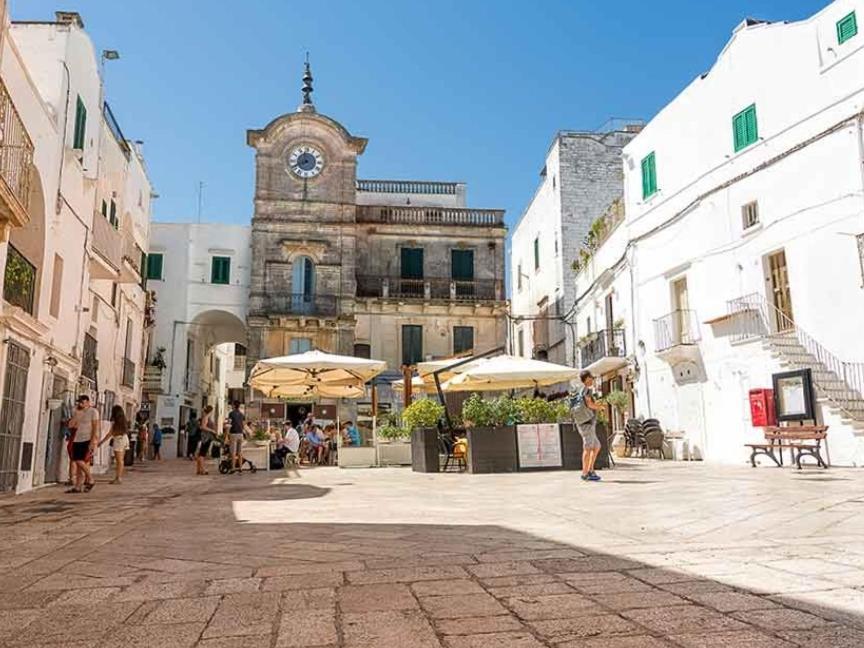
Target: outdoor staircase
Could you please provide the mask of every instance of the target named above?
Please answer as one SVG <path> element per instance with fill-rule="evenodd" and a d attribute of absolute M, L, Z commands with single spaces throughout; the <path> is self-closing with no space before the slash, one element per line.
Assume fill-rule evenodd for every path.
<path fill-rule="evenodd" d="M 858 429 L 864 429 L 864 398 L 860 392 L 848 383 L 846 379 L 821 361 L 803 345 L 795 329 L 769 335 L 764 338 L 766 348 L 782 365 L 792 370 L 810 368 L 812 376 L 813 384 L 819 396 L 827 400 L 831 407 L 839 411 L 841 417 Z"/>

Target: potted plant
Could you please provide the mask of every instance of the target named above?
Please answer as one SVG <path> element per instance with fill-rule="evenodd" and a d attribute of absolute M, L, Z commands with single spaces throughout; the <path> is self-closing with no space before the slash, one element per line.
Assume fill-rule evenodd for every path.
<path fill-rule="evenodd" d="M 381 465 L 408 465 L 412 464 L 411 451 L 411 430 L 400 425 L 388 424 L 376 429 L 376 437 L 379 443 L 378 450 L 378 458 Z"/>
<path fill-rule="evenodd" d="M 411 403 L 402 413 L 402 421 L 404 426 L 411 431 L 411 459 L 412 469 L 417 472 L 440 472 L 438 433 L 437 426 L 444 413 L 444 406 L 430 399 L 422 398 Z"/>
<path fill-rule="evenodd" d="M 463 404 L 462 418 L 465 423 L 468 447 L 467 460 L 468 470 L 473 473 L 514 472 L 518 470 L 518 450 L 516 440 L 515 424 L 518 420 L 518 412 L 515 402 L 508 395 L 491 400 L 484 399 L 480 394 L 475 393 Z"/>

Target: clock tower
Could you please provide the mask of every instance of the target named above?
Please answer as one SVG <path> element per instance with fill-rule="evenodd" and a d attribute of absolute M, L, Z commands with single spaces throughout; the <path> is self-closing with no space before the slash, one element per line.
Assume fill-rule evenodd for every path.
<path fill-rule="evenodd" d="M 249 335 L 248 362 L 253 363 L 259 358 L 297 353 L 314 348 L 351 355 L 354 338 L 354 304 L 356 292 L 356 177 L 357 157 L 364 151 L 367 139 L 353 136 L 338 122 L 317 112 L 312 101 L 312 74 L 307 60 L 303 79 L 302 102 L 296 111 L 275 118 L 264 129 L 247 131 L 247 143 L 256 150 L 255 196 L 251 238 L 252 264 L 248 321 Z"/>

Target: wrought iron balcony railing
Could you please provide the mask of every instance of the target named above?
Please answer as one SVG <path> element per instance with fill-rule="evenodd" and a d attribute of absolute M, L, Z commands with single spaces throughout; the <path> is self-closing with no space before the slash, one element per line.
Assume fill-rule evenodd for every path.
<path fill-rule="evenodd" d="M 357 206 L 357 222 L 366 223 L 448 226 L 486 227 L 504 228 L 504 210 L 498 210 L 410 206 Z"/>
<path fill-rule="evenodd" d="M 678 346 L 695 344 L 701 339 L 697 317 L 694 310 L 676 310 L 654 321 L 655 345 L 655 351 L 659 353 Z"/>
<path fill-rule="evenodd" d="M 127 387 L 134 387 L 136 368 L 136 364 L 131 360 L 127 358 L 123 358 L 121 384 Z"/>
<path fill-rule="evenodd" d="M 324 317 L 332 317 L 338 315 L 339 300 L 337 296 L 316 294 L 311 295 L 299 294 L 266 294 L 262 295 L 252 295 L 250 311 L 257 314 L 282 315 L 300 315 Z"/>
<path fill-rule="evenodd" d="M 32 315 L 34 311 L 36 286 L 36 267 L 19 252 L 11 243 L 8 247 L 4 278 L 3 297 L 5 301 L 19 307 L 26 312 Z"/>
<path fill-rule="evenodd" d="M 608 329 L 599 331 L 589 335 L 580 345 L 581 366 L 586 367 L 603 358 L 612 357 L 626 357 L 625 334 L 624 329 Z"/>
<path fill-rule="evenodd" d="M 0 199 L 0 220 L 8 221 L 17 226 L 23 226 L 29 218 L 27 211 L 29 205 L 30 179 L 34 147 L 29 135 L 12 101 L 5 84 L 0 79 Z"/>
<path fill-rule="evenodd" d="M 357 297 L 366 297 L 460 301 L 503 301 L 503 282 L 492 280 L 459 281 L 446 278 L 434 278 L 412 279 L 375 275 L 357 275 Z"/>
<path fill-rule="evenodd" d="M 93 381 L 97 381 L 97 370 L 98 366 L 97 349 L 97 341 L 95 337 L 85 333 L 83 345 L 82 362 L 81 374 Z"/>

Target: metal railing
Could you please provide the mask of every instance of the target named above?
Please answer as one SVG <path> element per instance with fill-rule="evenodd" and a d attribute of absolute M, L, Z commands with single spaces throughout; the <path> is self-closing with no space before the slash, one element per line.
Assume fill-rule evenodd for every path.
<path fill-rule="evenodd" d="M 13 246 L 9 243 L 4 276 L 3 297 L 5 301 L 19 307 L 31 315 L 34 313 L 37 268 Z"/>
<path fill-rule="evenodd" d="M 356 184 L 356 190 L 362 192 L 423 194 L 432 195 L 456 195 L 458 183 L 452 182 L 401 180 L 377 180 L 357 179 Z"/>
<path fill-rule="evenodd" d="M 503 301 L 503 282 L 494 280 L 483 280 L 461 281 L 445 278 L 425 278 L 419 279 L 374 275 L 357 275 L 357 297 L 372 297 L 406 299 L 431 299 L 453 301 Z"/>
<path fill-rule="evenodd" d="M 408 206 L 403 207 L 385 206 L 364 206 L 357 206 L 357 221 L 363 223 L 401 224 L 414 225 L 504 227 L 504 210 Z"/>
<path fill-rule="evenodd" d="M 4 83 L 0 79 L 0 177 L 7 187 L 12 196 L 18 203 L 17 211 L 21 214 L 26 214 L 29 205 L 30 183 L 30 176 L 33 158 L 34 146 L 15 107 Z"/>
<path fill-rule="evenodd" d="M 122 363 L 122 370 L 121 385 L 128 387 L 134 387 L 136 368 L 136 364 L 131 360 L 127 358 L 123 358 Z"/>
<path fill-rule="evenodd" d="M 133 239 L 131 231 L 126 231 L 123 237 L 123 260 L 129 264 L 140 278 L 142 275 L 142 265 L 144 257 L 144 253 L 141 247 Z"/>
<path fill-rule="evenodd" d="M 777 308 L 757 292 L 727 301 L 727 314 L 736 316 L 736 333 L 732 341 L 741 341 L 762 337 L 793 337 L 803 349 L 850 388 L 864 398 L 864 362 L 847 362 L 840 359 L 794 322 L 791 317 Z"/>
<path fill-rule="evenodd" d="M 625 333 L 624 329 L 607 329 L 598 331 L 590 335 L 580 346 L 581 366 L 584 368 L 603 358 L 610 357 L 626 357 L 625 338 Z"/>
<path fill-rule="evenodd" d="M 97 342 L 96 338 L 85 332 L 83 345 L 81 371 L 82 375 L 95 382 L 97 381 L 97 370 L 98 366 L 97 347 Z"/>
<path fill-rule="evenodd" d="M 107 125 L 113 136 L 120 147 L 125 157 L 129 159 L 131 152 L 131 148 L 128 142 L 125 138 L 115 117 L 108 103 L 104 101 L 103 106 L 103 114 Z"/>
<path fill-rule="evenodd" d="M 252 295 L 253 311 L 260 313 L 279 315 L 337 316 L 339 307 L 339 300 L 337 296 L 316 294 L 309 295 L 303 294 L 263 294 L 265 295 Z"/>
<path fill-rule="evenodd" d="M 662 352 L 678 346 L 696 344 L 701 338 L 697 319 L 695 311 L 687 309 L 679 309 L 654 320 L 655 352 Z"/>

